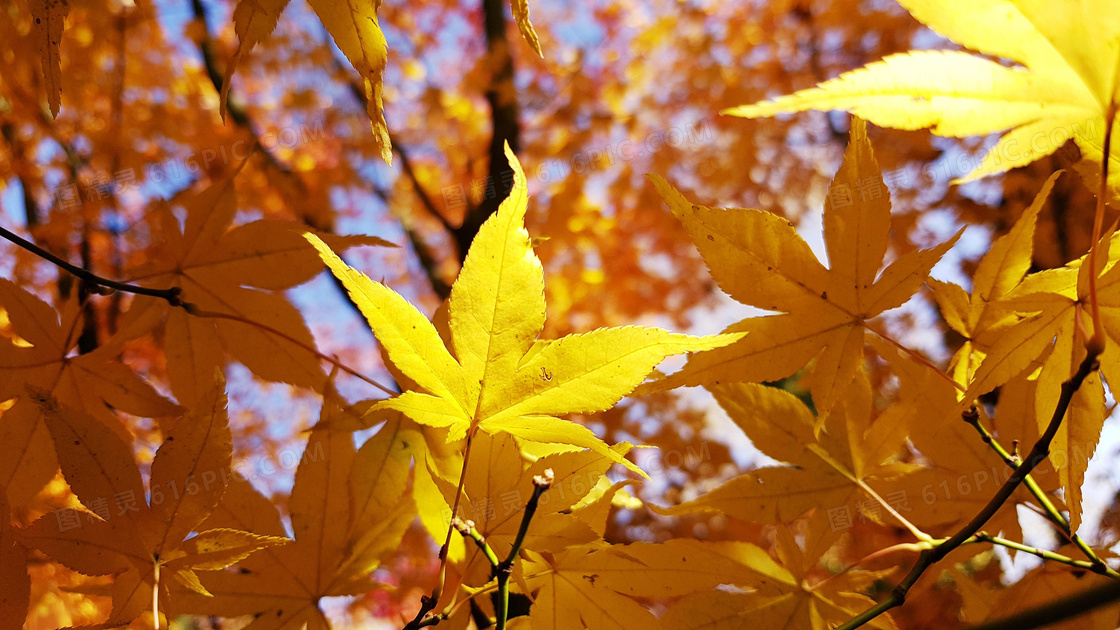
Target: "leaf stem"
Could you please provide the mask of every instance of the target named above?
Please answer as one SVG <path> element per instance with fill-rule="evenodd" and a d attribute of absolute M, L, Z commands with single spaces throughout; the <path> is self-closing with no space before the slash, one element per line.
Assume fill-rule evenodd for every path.
<path fill-rule="evenodd" d="M 81 267 L 72 264 L 62 258 L 0 226 L 0 236 L 18 246 L 50 262 L 74 276 L 89 284 L 107 289 L 154 297 L 165 300 L 173 306 L 182 306 L 181 295 L 181 288 L 157 289 L 120 282 L 101 277 Z"/>
<path fill-rule="evenodd" d="M 959 383 L 943 370 L 938 367 L 912 349 L 902 344 L 886 333 L 875 328 L 869 325 L 865 324 L 865 328 L 897 348 L 905 354 L 909 356 L 922 365 L 930 369 L 942 378 L 951 384 L 954 388 L 963 393 L 968 390 L 963 385 Z"/>
<path fill-rule="evenodd" d="M 153 579 L 152 602 L 153 624 L 155 630 L 160 630 L 159 611 L 159 600 L 158 595 L 159 591 L 160 569 L 160 564 L 158 560 L 153 564 Z"/>
<path fill-rule="evenodd" d="M 1097 348 L 1090 346 L 1085 357 L 1072 377 L 1062 384 L 1059 399 L 1053 415 L 1046 429 L 1036 442 L 1028 455 L 978 514 L 951 537 L 931 549 L 922 551 L 916 564 L 886 599 L 840 626 L 838 630 L 852 630 L 865 624 L 890 609 L 903 604 L 909 590 L 929 567 L 966 542 L 984 526 L 1007 501 L 1031 471 L 1049 455 L 1049 447 L 1063 420 L 1075 393 L 1087 377 L 1099 367 Z"/>
<path fill-rule="evenodd" d="M 314 347 L 299 340 L 286 333 L 266 324 L 237 315 L 203 310 L 188 301 L 179 304 L 190 314 L 197 317 L 206 318 L 224 319 L 237 322 L 256 327 L 285 340 L 313 354 L 319 359 L 330 363 L 339 369 L 358 378 L 391 396 L 395 396 L 397 392 L 360 373 L 356 370 L 346 365 L 336 358 L 327 355 L 319 351 Z"/>
<path fill-rule="evenodd" d="M 406 624 L 403 630 L 413 630 L 437 624 L 442 615 L 436 615 L 426 619 L 427 614 L 433 610 L 441 597 L 445 588 L 447 571 L 447 560 L 452 534 L 455 530 L 454 524 L 457 520 L 458 511 L 463 493 L 472 444 L 478 428 L 474 427 L 467 431 L 462 468 L 450 517 L 450 522 L 445 540 L 439 552 L 440 564 L 438 583 L 430 595 L 421 598 L 421 606 L 413 620 Z M 434 624 L 430 621 L 437 618 Z"/>
<path fill-rule="evenodd" d="M 922 543 L 928 543 L 934 539 L 924 532 L 899 513 L 884 499 L 861 479 L 854 479 L 859 487 L 867 493 L 873 498 L 890 514 L 906 528 Z"/>

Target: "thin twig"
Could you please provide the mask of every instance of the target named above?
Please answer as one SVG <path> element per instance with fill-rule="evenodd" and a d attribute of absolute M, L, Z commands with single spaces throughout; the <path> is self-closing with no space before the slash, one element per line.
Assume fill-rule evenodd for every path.
<path fill-rule="evenodd" d="M 0 236 L 22 248 L 52 263 L 88 284 L 108 289 L 149 296 L 163 299 L 173 306 L 183 306 L 180 298 L 181 288 L 173 287 L 169 289 L 156 289 L 110 280 L 97 275 L 81 267 L 74 265 L 39 246 L 0 226 Z"/>
<path fill-rule="evenodd" d="M 173 287 L 166 289 L 156 289 L 110 280 L 99 276 L 83 268 L 70 263 L 39 246 L 24 239 L 0 226 L 0 236 L 54 264 L 88 284 L 113 290 L 148 296 L 166 300 L 171 306 L 184 308 L 189 314 L 199 317 L 228 319 L 256 327 L 286 340 L 310 352 L 320 359 L 364 381 L 391 396 L 396 395 L 395 391 L 362 374 L 333 357 L 326 355 L 315 348 L 285 333 L 266 324 L 235 315 L 201 310 L 194 305 L 181 300 L 181 287 Z"/>
<path fill-rule="evenodd" d="M 391 396 L 396 396 L 397 392 L 360 373 L 356 370 L 346 365 L 336 358 L 327 355 L 319 351 L 314 347 L 303 342 L 269 325 L 237 315 L 203 310 L 191 303 L 184 302 L 180 305 L 190 314 L 197 317 L 208 318 L 225 319 L 256 327 L 281 338 L 313 354 L 319 359 L 330 363 L 337 368 L 362 380 Z"/>
<path fill-rule="evenodd" d="M 452 522 L 452 527 L 464 537 L 472 540 L 490 564 L 493 569 L 497 569 L 500 563 L 496 554 L 482 535 L 477 529 L 472 521 L 456 518 Z"/>
<path fill-rule="evenodd" d="M 1031 475 L 1025 475 L 1024 484 L 1039 503 L 1048 519 L 1055 525 L 1065 538 L 1078 547 L 1089 560 L 1090 568 L 1093 572 L 1115 578 L 1120 578 L 1120 574 L 1105 563 L 1077 533 L 1072 531 L 1070 522 L 1057 508 Z M 962 413 L 962 418 L 980 434 L 983 441 L 990 446 L 1011 469 L 1015 470 L 1018 466 L 1016 459 L 981 423 L 977 409 L 973 407 Z"/>
<path fill-rule="evenodd" d="M 528 531 L 529 525 L 537 509 L 539 500 L 545 491 L 549 489 L 554 481 L 554 474 L 552 469 L 546 469 L 543 474 L 533 478 L 534 492 L 526 506 L 516 538 L 506 559 L 494 568 L 494 573 L 498 583 L 499 595 L 496 630 L 505 630 L 508 619 L 509 607 L 509 581 L 512 574 L 513 564 L 519 554 Z"/>
<path fill-rule="evenodd" d="M 1051 561 L 1077 568 L 1095 572 L 1099 572 L 1093 562 L 1086 560 L 1077 560 L 1059 553 L 1027 545 L 1010 540 L 980 532 L 973 537 L 968 543 L 989 543 L 1033 555 L 1042 559 Z"/>

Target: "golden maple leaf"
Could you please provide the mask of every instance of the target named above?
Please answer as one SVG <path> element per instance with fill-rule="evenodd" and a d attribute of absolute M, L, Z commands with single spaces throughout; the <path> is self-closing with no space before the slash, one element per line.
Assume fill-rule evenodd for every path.
<path fill-rule="evenodd" d="M 264 550 L 238 563 L 238 571 L 208 573 L 200 579 L 210 596 L 187 590 L 175 593 L 175 609 L 184 613 L 227 616 L 256 615 L 255 630 L 275 630 L 304 627 L 319 630 L 331 627 L 318 605 L 322 597 L 360 595 L 377 586 L 369 577 L 385 556 L 396 550 L 416 513 L 411 493 L 406 491 L 410 455 L 398 423 L 388 423 L 355 452 L 352 432 L 332 430 L 330 421 L 340 412 L 336 399 L 325 399 L 321 421 L 311 433 L 293 485 L 289 503 L 294 543 Z M 231 483 L 224 499 L 203 526 L 244 529 L 280 537 L 285 531 L 276 507 L 243 479 Z"/>
<path fill-rule="evenodd" d="M 1005 385 L 1024 373 L 1030 373 L 1030 401 L 1018 411 L 1036 422 L 1040 433 L 1050 422 L 1059 401 L 1061 384 L 1076 371 L 1085 354 L 1083 333 L 1093 329 L 1082 313 L 1088 304 L 1090 266 L 1087 255 L 1060 268 L 1045 270 L 1024 277 L 1012 267 L 1002 294 L 982 309 L 992 330 L 978 330 L 991 340 L 987 347 L 977 347 L 969 341 L 954 358 L 955 364 L 975 366 L 964 370 L 958 368 L 954 375 L 966 388 L 960 404 L 969 405 L 978 396 Z M 1081 524 L 1081 488 L 1089 460 L 1094 453 L 1107 412 L 1101 375 L 1094 371 L 1074 394 L 1064 422 L 1059 427 L 1051 445 L 1051 457 L 1069 505 L 1071 524 Z M 1110 256 L 1098 259 L 1102 268 L 1112 265 L 1098 282 L 1106 334 L 1115 341 L 1120 337 L 1115 315 L 1120 298 L 1120 272 L 1114 264 L 1120 242 L 1109 234 L 1099 244 L 1103 248 L 1114 242 Z M 1120 352 L 1108 347 L 1101 359 L 1101 371 L 1113 382 L 1120 378 Z M 1028 211 L 1004 239 L 1027 240 L 1036 214 Z M 963 290 L 947 285 L 935 285 L 940 303 L 959 303 Z M 973 292 L 999 291 L 998 285 L 989 286 L 986 276 L 978 276 L 981 282 Z M 1019 269 L 1029 258 L 1029 249 L 1019 255 Z M 1032 209 L 1040 205 L 1047 191 L 1045 187 Z M 1005 252 L 1002 240 L 992 252 Z"/>
<path fill-rule="evenodd" d="M 63 304 L 61 313 L 7 279 L 0 279 L 0 304 L 10 323 L 10 339 L 0 340 L 0 400 L 16 399 L 13 405 L 5 410 L 0 421 L 0 488 L 6 489 L 10 504 L 22 506 L 38 492 L 58 469 L 55 453 L 40 409 L 25 397 L 28 385 L 48 392 L 61 403 L 83 410 L 126 439 L 129 435 L 113 409 L 151 418 L 173 416 L 182 412 L 181 408 L 165 398 L 117 359 L 128 337 L 120 333 L 92 352 L 76 356 L 72 355 L 83 329 L 82 308 L 75 298 Z"/>
<path fill-rule="evenodd" d="M 995 240 L 980 261 L 973 276 L 971 294 L 958 285 L 933 279 L 927 280 L 947 325 L 965 338 L 965 342 L 950 361 L 950 375 L 960 384 L 966 387 L 973 381 L 980 363 L 995 344 L 999 342 L 1001 333 L 1022 318 L 1007 308 L 1001 308 L 1000 302 L 1022 282 L 1032 264 L 1033 239 L 1038 215 L 1060 172 L 1050 177 L 1031 204 L 1008 233 Z"/>
<path fill-rule="evenodd" d="M 181 299 L 199 310 L 235 318 L 199 317 L 157 298 L 137 296 L 121 328 L 150 328 L 163 322 L 171 390 L 182 400 L 193 400 L 209 385 L 215 367 L 225 367 L 225 351 L 262 378 L 320 390 L 327 380 L 314 350 L 315 343 L 299 311 L 282 294 L 274 293 L 308 281 L 320 270 L 317 255 L 298 234 L 305 226 L 286 221 L 260 220 L 230 228 L 237 210 L 233 173 L 199 192 L 188 192 L 172 202 L 188 210 L 182 227 L 167 204 L 152 212 L 153 231 L 158 235 L 150 250 L 128 270 L 132 282 L 159 289 L 181 288 Z M 391 244 L 372 236 L 323 236 L 336 247 Z"/>
<path fill-rule="evenodd" d="M 863 594 L 887 572 L 847 571 L 841 574 L 811 575 L 820 561 L 820 556 L 835 538 L 829 531 L 827 518 L 814 518 L 809 521 L 802 549 L 787 526 L 774 529 L 778 560 L 753 545 L 740 542 L 729 556 L 742 564 L 737 573 L 729 572 L 735 586 L 750 588 L 749 592 L 714 590 L 697 593 L 680 599 L 662 618 L 662 627 L 677 630 L 730 630 L 743 627 L 820 629 L 836 627 L 875 602 Z M 870 627 L 885 629 L 897 627 L 889 616 L 883 615 L 869 622 Z M 740 576 L 747 572 L 747 580 Z"/>
<path fill-rule="evenodd" d="M 604 328 L 551 341 L 537 341 L 545 322 L 543 270 L 523 225 L 528 200 L 525 176 L 509 147 L 505 150 L 514 171 L 513 191 L 478 232 L 451 292 L 448 309 L 449 344 L 445 344 L 431 322 L 397 293 L 348 266 L 315 235 L 306 235 L 359 306 L 407 389 L 399 396 L 378 403 L 371 411 L 396 410 L 420 424 L 449 428 L 449 443 L 480 430 L 493 434 L 506 433 L 534 442 L 566 444 L 590 449 L 638 472 L 637 467 L 605 444 L 585 426 L 556 417 L 568 413 L 586 413 L 607 410 L 627 394 L 666 356 L 724 346 L 738 337 L 731 335 L 698 338 L 645 327 Z"/>
<path fill-rule="evenodd" d="M 602 630 L 641 630 L 653 627 L 695 627 L 660 624 L 648 606 L 632 598 L 674 598 L 705 591 L 721 584 L 733 584 L 745 587 L 770 589 L 776 578 L 790 574 L 772 560 L 766 552 L 753 544 L 738 542 L 702 542 L 690 539 L 672 539 L 660 544 L 636 543 L 625 545 L 578 545 L 557 554 L 526 552 L 523 564 L 524 578 L 517 583 L 534 594 L 528 622 L 534 630 L 565 630 L 579 628 Z M 778 624 L 765 624 L 759 627 L 783 627 Z"/>
<path fill-rule="evenodd" d="M 1111 0 L 1054 3 L 1041 0 L 989 0 L 965 2 L 958 0 L 899 0 L 900 4 L 925 25 L 961 45 L 987 55 L 1009 59 L 1023 66 L 1010 66 L 963 51 L 912 51 L 893 55 L 810 88 L 766 102 L 733 108 L 723 113 L 750 118 L 794 111 L 844 109 L 883 127 L 906 129 L 930 128 L 933 133 L 951 138 L 1007 131 L 962 182 L 1026 165 L 1059 149 L 1067 140 L 1075 140 L 1085 158 L 1101 163 L 1105 133 L 1111 133 L 1104 122 L 1120 102 L 1120 38 L 1120 6 Z M 1120 164 L 1112 162 L 1110 182 L 1114 190 L 1120 186 Z"/>
<path fill-rule="evenodd" d="M 210 571 L 224 568 L 263 548 L 288 542 L 285 537 L 260 535 L 236 529 L 199 527 L 222 498 L 231 474 L 232 447 L 222 382 L 220 377 L 189 413 L 169 430 L 152 463 L 148 497 L 129 443 L 87 413 L 61 405 L 43 391 L 31 393 L 41 407 L 58 453 L 64 477 L 88 513 L 77 511 L 47 513 L 18 534 L 22 545 L 36 548 L 71 569 L 87 575 L 115 575 L 112 591 L 113 607 L 108 624 L 128 623 L 153 605 L 153 587 L 163 593 L 164 604 L 171 583 L 206 594 L 195 571 Z"/>
<path fill-rule="evenodd" d="M 745 319 L 725 332 L 747 332 L 745 338 L 729 346 L 693 356 L 681 371 L 646 386 L 641 391 L 666 389 L 686 385 L 775 380 L 789 376 L 817 357 L 811 372 L 811 390 L 821 423 L 854 377 L 863 357 L 865 321 L 906 302 L 926 279 L 931 268 L 955 242 L 958 235 L 937 247 L 901 256 L 879 274 L 887 250 L 890 227 L 890 198 L 866 135 L 865 124 L 857 118 L 842 165 L 830 187 L 824 215 L 824 234 L 830 267 L 824 267 L 788 221 L 763 210 L 709 208 L 693 204 L 661 177 L 650 175 L 656 188 L 685 227 L 722 290 L 743 304 L 786 314 Z"/>
<path fill-rule="evenodd" d="M 873 417 L 872 412 L 872 393 L 866 377 L 861 369 L 824 424 L 826 431 L 813 434 L 817 423 L 810 411 L 797 397 L 782 389 L 754 383 L 727 384 L 709 387 L 717 401 L 757 448 L 768 456 L 791 465 L 762 468 L 732 479 L 693 500 L 668 508 L 653 508 L 670 516 L 704 511 L 721 513 L 749 522 L 772 524 L 790 522 L 812 508 L 845 509 L 851 514 L 877 522 L 899 523 L 886 513 L 892 499 L 880 496 L 873 488 L 887 479 L 902 477 L 917 470 L 917 465 L 896 461 L 894 457 L 904 448 L 907 428 L 902 408 Z"/>

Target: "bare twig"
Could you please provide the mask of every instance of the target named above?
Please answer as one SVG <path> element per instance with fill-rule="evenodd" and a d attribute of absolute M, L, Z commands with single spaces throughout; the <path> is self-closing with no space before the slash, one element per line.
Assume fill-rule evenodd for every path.
<path fill-rule="evenodd" d="M 74 265 L 39 246 L 24 239 L 7 229 L 0 227 L 0 236 L 28 251 L 52 263 L 76 277 L 89 284 L 104 289 L 98 293 L 107 294 L 113 290 L 149 296 L 163 299 L 173 306 L 182 306 L 180 295 L 182 290 L 176 286 L 169 289 L 156 289 L 110 280 L 97 275 L 81 267 Z"/>

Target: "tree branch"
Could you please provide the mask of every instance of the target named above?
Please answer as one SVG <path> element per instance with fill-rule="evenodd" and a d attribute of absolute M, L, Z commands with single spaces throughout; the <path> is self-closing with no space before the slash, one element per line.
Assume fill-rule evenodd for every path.
<path fill-rule="evenodd" d="M 1119 579 L 1120 574 L 1105 563 L 1077 533 L 1072 531 L 1069 520 L 1060 512 L 1031 475 L 1024 475 L 1024 484 L 1039 503 L 1048 518 L 1058 529 L 1066 539 L 1077 546 L 1090 562 L 1089 571 Z M 989 445 L 1013 471 L 1018 465 L 1014 457 L 1006 449 L 980 422 L 977 408 L 973 407 L 962 413 L 962 419 L 973 427 L 980 434 L 982 441 Z"/>
<path fill-rule="evenodd" d="M 1015 614 L 999 620 L 971 626 L 972 630 L 1030 630 L 1082 615 L 1103 606 L 1120 601 L 1120 582 L 1110 582 L 1062 599 Z"/>
<path fill-rule="evenodd" d="M 904 603 L 907 593 L 929 567 L 966 542 L 984 526 L 1007 501 L 1031 471 L 1049 456 L 1049 447 L 1063 420 L 1074 395 L 1088 376 L 1099 367 L 1099 347 L 1090 346 L 1085 357 L 1072 377 L 1062 384 L 1060 396 L 1053 415 L 1046 429 L 1035 444 L 1026 458 L 977 515 L 950 538 L 921 553 L 918 561 L 898 586 L 894 588 L 886 599 L 840 626 L 838 630 L 852 630 L 861 626 L 887 611 Z"/>
<path fill-rule="evenodd" d="M 92 286 L 104 288 L 98 293 L 107 294 L 113 290 L 149 296 L 163 299 L 173 306 L 183 306 L 180 298 L 181 288 L 175 287 L 168 289 L 156 289 L 110 280 L 97 275 L 81 267 L 74 265 L 39 246 L 24 239 L 12 232 L 0 226 L 0 236 L 28 251 L 52 263 Z"/>

